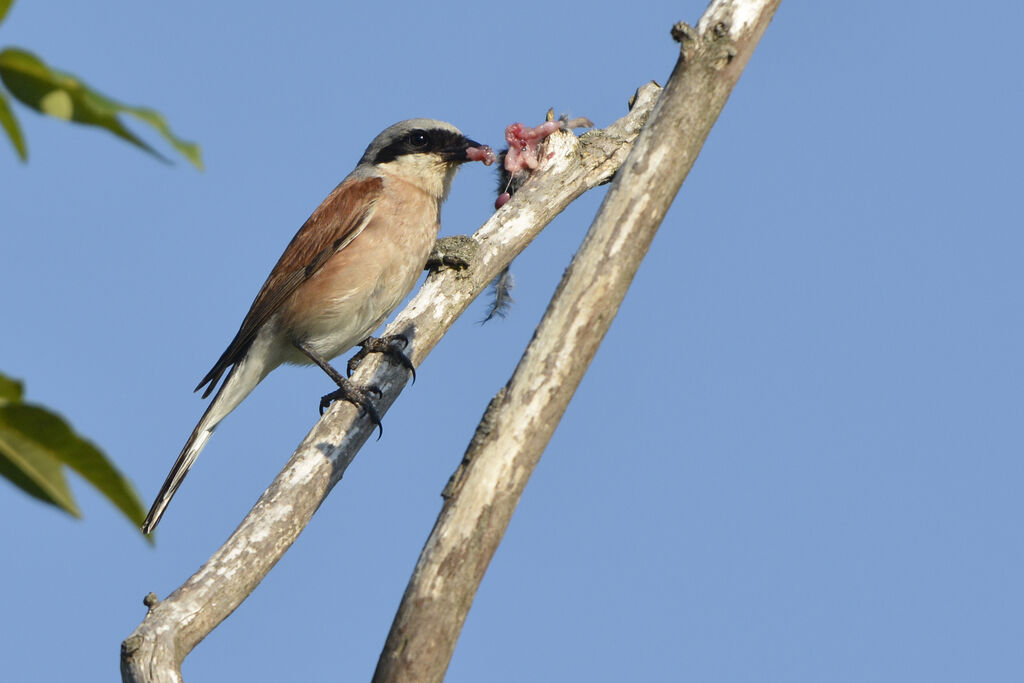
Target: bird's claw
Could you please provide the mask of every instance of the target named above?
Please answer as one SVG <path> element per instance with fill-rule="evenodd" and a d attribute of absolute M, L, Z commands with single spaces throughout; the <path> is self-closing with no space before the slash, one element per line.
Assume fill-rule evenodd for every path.
<path fill-rule="evenodd" d="M 378 440 L 382 437 L 383 431 L 381 418 L 370 397 L 370 393 L 376 393 L 379 399 L 381 392 L 374 387 L 362 388 L 350 382 L 347 383 L 336 390 L 321 397 L 319 405 L 319 412 L 321 417 L 334 401 L 339 400 L 348 401 L 366 413 L 372 422 L 378 429 Z"/>
<path fill-rule="evenodd" d="M 381 353 L 411 372 L 413 384 L 416 379 L 416 372 L 412 362 L 403 351 L 409 344 L 408 338 L 401 334 L 383 336 L 379 338 L 369 337 L 360 344 L 361 348 L 348 362 L 346 367 L 347 375 L 351 376 L 361 360 L 371 353 Z M 396 344 L 401 344 L 401 348 L 397 348 Z"/>
<path fill-rule="evenodd" d="M 469 267 L 479 248 L 479 242 L 467 235 L 456 235 L 437 239 L 428 258 L 426 265 L 426 270 L 435 271 L 444 268 L 450 268 L 456 270 L 463 270 Z"/>

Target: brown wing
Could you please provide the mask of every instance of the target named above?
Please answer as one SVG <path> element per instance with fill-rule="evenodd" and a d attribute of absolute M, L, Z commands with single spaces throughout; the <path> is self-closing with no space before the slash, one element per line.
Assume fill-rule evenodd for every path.
<path fill-rule="evenodd" d="M 260 290 L 234 338 L 217 362 L 196 387 L 196 392 L 206 386 L 203 397 L 207 397 L 215 388 L 224 372 L 243 357 L 262 326 L 296 288 L 315 274 L 332 255 L 349 244 L 362 230 L 382 190 L 383 182 L 378 176 L 366 179 L 341 182 L 313 213 L 292 239 Z"/>

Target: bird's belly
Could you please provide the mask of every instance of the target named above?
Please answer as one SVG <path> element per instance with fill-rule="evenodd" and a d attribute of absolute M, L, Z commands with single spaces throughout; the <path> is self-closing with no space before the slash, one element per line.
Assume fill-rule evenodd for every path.
<path fill-rule="evenodd" d="M 343 353 L 364 339 L 383 323 L 413 288 L 423 268 L 437 232 L 428 226 L 402 243 L 367 229 L 347 247 L 330 258 L 317 274 L 297 289 L 281 312 L 281 323 L 285 325 L 290 339 L 303 341 L 324 358 L 331 359 Z M 292 362 L 309 362 L 301 354 L 292 358 Z"/>

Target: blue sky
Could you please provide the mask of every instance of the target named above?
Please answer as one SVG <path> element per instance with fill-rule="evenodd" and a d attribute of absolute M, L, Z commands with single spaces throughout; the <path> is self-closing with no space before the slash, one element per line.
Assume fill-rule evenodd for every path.
<path fill-rule="evenodd" d="M 474 603 L 449 670 L 448 681 L 1013 681 L 1024 671 L 1022 484 L 1024 341 L 1020 166 L 1024 96 L 1016 45 L 998 29 L 1024 20 L 1020 4 L 995 1 L 980 16 L 958 2 L 804 3 L 784 0 L 668 216 L 614 324 L 529 485 Z M 27 166 L 0 144 L 3 316 L 0 370 L 27 381 L 28 399 L 57 408 L 121 465 L 148 504 L 205 405 L 191 390 L 229 342 L 252 298 L 291 235 L 384 126 L 415 115 L 447 119 L 477 140 L 497 145 L 508 122 L 537 122 L 549 106 L 606 125 L 623 114 L 634 89 L 651 78 L 664 83 L 676 58 L 671 23 L 698 20 L 704 2 L 651 2 L 631 13 L 618 2 L 431 6 L 390 3 L 142 3 L 119 0 L 59 4 L 18 0 L 0 31 L 0 43 L 24 46 L 116 98 L 160 108 L 180 135 L 202 143 L 207 171 L 162 164 L 109 136 L 17 110 L 30 144 Z M 183 669 L 187 680 L 367 680 L 410 572 L 440 506 L 440 494 L 488 400 L 507 380 L 601 200 L 597 190 L 575 203 L 514 263 L 517 301 L 508 319 L 481 326 L 482 301 L 457 323 L 386 417 L 384 439 L 368 444 L 297 543 L 247 602 L 191 654 Z M 86 485 L 73 484 L 86 519 L 72 520 L 1 483 L 0 676 L 5 680 L 110 680 L 117 676 L 118 647 L 143 616 L 142 596 L 173 591 L 225 539 L 316 420 L 316 402 L 330 382 L 314 368 L 276 371 L 219 429 L 163 520 L 153 549 Z M 492 211 L 494 178 L 475 164 L 462 169 L 444 213 L 443 234 L 471 233 Z"/>

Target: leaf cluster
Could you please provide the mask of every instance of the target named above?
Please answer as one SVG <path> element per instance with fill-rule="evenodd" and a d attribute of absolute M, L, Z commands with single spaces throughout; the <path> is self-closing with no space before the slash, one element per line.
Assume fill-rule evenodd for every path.
<path fill-rule="evenodd" d="M 12 98 L 41 113 L 60 119 L 104 129 L 164 161 L 170 161 L 124 125 L 121 116 L 127 115 L 150 126 L 172 146 L 198 169 L 202 169 L 201 151 L 197 144 L 181 139 L 173 133 L 164 117 L 152 108 L 126 105 L 100 93 L 72 74 L 52 68 L 36 55 L 22 48 L 6 47 L 0 51 L 0 81 L 7 90 L 0 89 L 0 124 L 23 162 L 28 158 L 27 145 L 20 125 L 10 104 Z M 14 0 L 0 0 L 0 24 L 4 20 Z"/>
<path fill-rule="evenodd" d="M 130 482 L 91 442 L 77 434 L 62 417 L 40 406 L 23 402 L 23 384 L 0 373 L 0 475 L 33 497 L 55 506 L 76 517 L 81 515 L 67 482 L 66 470 L 70 469 L 79 474 L 120 510 L 138 528 L 144 517 L 143 505 Z"/>

